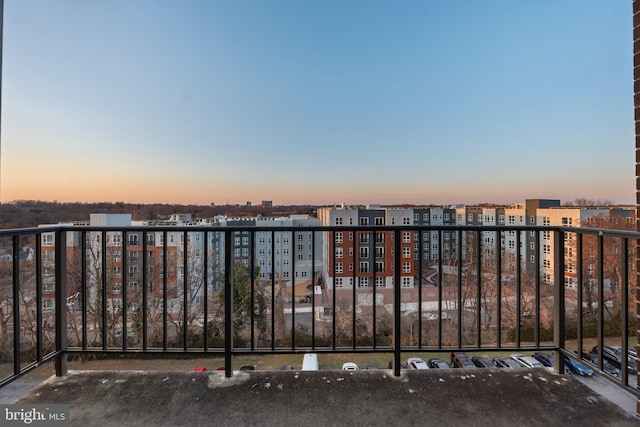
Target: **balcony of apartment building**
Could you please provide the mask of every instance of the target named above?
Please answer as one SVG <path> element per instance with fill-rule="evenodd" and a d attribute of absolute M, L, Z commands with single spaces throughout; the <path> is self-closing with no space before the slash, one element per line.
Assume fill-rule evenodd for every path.
<path fill-rule="evenodd" d="M 494 422 L 506 408 L 527 412 L 513 396 L 524 393 L 528 404 L 558 421 L 557 405 L 575 420 L 589 420 L 593 411 L 628 422 L 600 393 L 617 393 L 635 401 L 637 390 L 636 264 L 639 233 L 633 231 L 562 226 L 394 225 L 281 227 L 140 226 L 128 227 L 60 226 L 0 231 L 2 250 L 13 255 L 2 262 L 1 386 L 8 386 L 43 369 L 52 369 L 54 389 L 85 388 L 72 404 L 92 401 L 86 387 L 114 398 L 148 392 L 122 386 L 154 387 L 171 394 L 175 383 L 195 385 L 197 398 L 217 400 L 222 389 L 242 393 L 271 392 L 269 384 L 292 400 L 304 396 L 326 402 L 332 392 L 353 394 L 360 387 L 375 396 L 384 391 L 401 395 L 388 399 L 387 411 L 435 402 L 475 407 L 474 411 L 495 411 Z M 553 368 L 450 369 L 416 373 L 407 366 L 408 357 L 439 358 L 450 364 L 454 351 L 481 358 L 540 353 L 555 357 Z M 286 232 L 289 244 L 269 253 L 268 272 L 261 272 L 257 236 L 268 236 L 274 242 Z M 187 243 L 169 253 L 168 238 L 152 240 L 147 236 L 179 232 Z M 315 352 L 320 362 L 320 372 L 302 372 L 302 355 Z M 121 365 L 117 373 L 77 374 L 97 359 L 93 367 Z M 375 368 L 347 374 L 340 369 L 346 360 Z M 167 358 L 187 361 L 179 368 L 148 376 L 156 368 L 166 367 Z M 245 232 L 247 253 L 235 251 L 233 235 Z M 490 396 L 498 388 L 512 394 L 503 396 L 500 411 Z M 572 370 L 576 361 L 595 374 L 584 378 Z M 40 388 L 47 403 L 58 402 L 50 389 Z M 360 422 L 367 419 L 361 408 L 371 408 L 360 395 Z M 216 373 L 184 372 L 198 365 Z M 243 395 L 244 404 L 259 407 L 268 403 L 250 401 Z M 436 245 L 446 232 L 451 246 Z M 297 234 L 304 234 L 306 247 L 299 249 Z M 27 248 L 34 255 L 28 259 L 18 256 Z M 108 393 L 99 387 L 110 382 Z M 305 393 L 302 380 L 311 384 Z M 140 377 L 131 371 L 148 371 Z M 292 372 L 279 370 L 289 364 Z"/>

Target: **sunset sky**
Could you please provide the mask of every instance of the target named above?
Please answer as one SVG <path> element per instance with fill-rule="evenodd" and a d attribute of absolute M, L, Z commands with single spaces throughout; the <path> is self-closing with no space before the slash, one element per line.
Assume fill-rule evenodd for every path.
<path fill-rule="evenodd" d="M 272 201 L 276 204 L 390 203 L 439 204 L 488 202 L 503 203 L 522 202 L 525 198 L 608 199 L 622 204 L 635 202 L 635 152 L 633 112 L 632 10 L 631 1 L 575 0 L 320 1 L 36 0 L 5 0 L 4 23 L 0 200 L 105 201 L 214 204 Z"/>

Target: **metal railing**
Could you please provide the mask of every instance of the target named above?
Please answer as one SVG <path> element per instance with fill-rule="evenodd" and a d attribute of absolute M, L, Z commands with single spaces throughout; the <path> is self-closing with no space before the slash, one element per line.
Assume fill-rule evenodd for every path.
<path fill-rule="evenodd" d="M 394 375 L 400 375 L 403 352 L 437 353 L 459 351 L 477 353 L 554 351 L 557 372 L 563 372 L 564 355 L 578 358 L 618 384 L 636 394 L 634 358 L 621 357 L 619 378 L 606 373 L 608 347 L 619 347 L 619 353 L 626 356 L 635 344 L 635 262 L 638 233 L 600 229 L 555 227 L 469 226 L 407 226 L 273 227 L 108 227 L 64 226 L 0 231 L 0 334 L 2 345 L 0 387 L 53 358 L 57 375 L 65 375 L 68 354 L 131 353 L 224 355 L 226 376 L 231 376 L 234 354 L 316 353 L 392 353 Z M 598 356 L 596 364 L 583 357 L 590 349 Z"/>

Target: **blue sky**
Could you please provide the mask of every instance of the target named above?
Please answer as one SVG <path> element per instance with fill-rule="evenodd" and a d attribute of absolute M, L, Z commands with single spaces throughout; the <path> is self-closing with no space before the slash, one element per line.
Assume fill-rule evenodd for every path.
<path fill-rule="evenodd" d="M 154 1 L 5 0 L 0 198 L 4 201 L 27 199 L 70 201 L 109 201 L 218 204 L 270 200 L 277 204 L 388 203 L 509 203 L 537 197 L 567 200 L 582 197 L 632 204 L 635 199 L 635 152 L 633 122 L 632 6 L 628 1 L 551 0 L 352 1 Z"/>

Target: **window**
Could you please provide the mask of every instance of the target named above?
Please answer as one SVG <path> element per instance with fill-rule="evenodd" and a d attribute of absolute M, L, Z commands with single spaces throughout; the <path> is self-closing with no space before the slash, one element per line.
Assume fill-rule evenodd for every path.
<path fill-rule="evenodd" d="M 427 225 L 429 222 L 430 217 L 429 213 L 423 213 L 423 220 Z"/>
<path fill-rule="evenodd" d="M 403 235 L 402 242 L 407 243 L 409 243 L 411 240 L 411 233 L 409 232 L 403 232 Z"/>
<path fill-rule="evenodd" d="M 369 242 L 369 233 L 359 233 L 359 240 L 361 244 L 368 244 Z"/>
<path fill-rule="evenodd" d="M 381 244 L 383 244 L 385 241 L 385 237 L 384 233 L 376 233 L 376 243 Z"/>
<path fill-rule="evenodd" d="M 384 247 L 377 247 L 375 248 L 376 258 L 383 258 L 384 256 Z"/>
<path fill-rule="evenodd" d="M 43 302 L 43 311 L 49 312 L 54 310 L 55 306 L 54 300 L 52 299 L 44 299 Z"/>
<path fill-rule="evenodd" d="M 341 262 L 339 262 L 335 264 L 335 272 L 338 273 L 343 273 L 343 263 Z"/>
<path fill-rule="evenodd" d="M 343 256 L 343 248 L 339 247 L 340 248 L 335 248 L 335 257 L 338 258 L 342 258 Z"/>
<path fill-rule="evenodd" d="M 384 218 L 382 217 L 377 217 L 373 220 L 375 220 L 375 225 L 384 225 Z"/>
<path fill-rule="evenodd" d="M 410 258 L 411 256 L 410 251 L 411 253 L 411 249 L 408 247 L 404 247 L 403 250 L 403 258 Z"/>
<path fill-rule="evenodd" d="M 335 235 L 335 242 L 338 243 L 343 243 L 343 233 L 341 232 L 336 232 Z"/>
<path fill-rule="evenodd" d="M 155 245 L 155 235 L 153 234 L 147 234 L 147 244 L 150 245 Z"/>
<path fill-rule="evenodd" d="M 362 218 L 359 218 L 359 225 L 364 226 L 370 225 L 369 224 L 369 218 L 364 217 L 360 217 Z"/>
<path fill-rule="evenodd" d="M 375 280 L 375 285 L 377 288 L 381 288 L 384 287 L 384 278 L 382 277 L 376 277 Z"/>
<path fill-rule="evenodd" d="M 339 277 L 335 278 L 335 284 L 336 288 L 342 288 L 343 286 L 343 278 Z"/>
<path fill-rule="evenodd" d="M 543 217 L 543 225 L 545 226 L 549 226 L 550 224 L 550 217 L 545 217 L 547 216 Z"/>
<path fill-rule="evenodd" d="M 361 247 L 360 250 L 360 258 L 368 258 L 369 256 L 369 248 L 367 247 Z"/>
<path fill-rule="evenodd" d="M 403 273 L 407 273 L 411 272 L 411 263 L 407 262 L 405 262 L 403 263 L 403 267 L 402 269 Z"/>
<path fill-rule="evenodd" d="M 359 270 L 361 273 L 365 273 L 369 272 L 369 262 L 361 262 L 360 261 Z"/>
<path fill-rule="evenodd" d="M 410 217 L 404 217 L 403 220 L 403 225 L 410 225 L 411 221 L 410 223 Z"/>
<path fill-rule="evenodd" d="M 407 288 L 407 287 L 411 287 L 411 277 L 402 277 L 402 287 Z"/>
<path fill-rule="evenodd" d="M 133 277 L 133 276 L 137 275 L 138 271 L 138 266 L 129 266 L 129 277 Z"/>
<path fill-rule="evenodd" d="M 384 266 L 384 262 L 381 262 L 379 261 L 375 263 L 375 271 L 378 272 L 384 272 L 385 270 Z"/>
<path fill-rule="evenodd" d="M 304 240 L 304 236 L 302 234 L 298 234 L 297 237 L 298 242 L 302 242 Z"/>
<path fill-rule="evenodd" d="M 53 246 L 54 244 L 54 235 L 52 234 L 42 234 L 42 245 L 45 246 Z"/>
<path fill-rule="evenodd" d="M 369 282 L 368 277 L 362 277 L 358 278 L 358 280 L 359 284 L 357 285 L 360 287 L 367 287 L 369 286 Z"/>
<path fill-rule="evenodd" d="M 342 225 L 343 223 L 343 219 L 341 218 L 335 218 L 335 224 L 338 225 Z"/>

